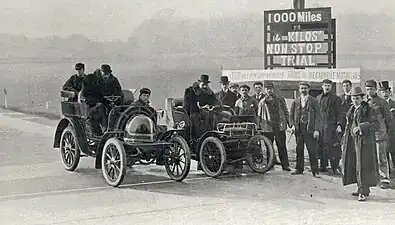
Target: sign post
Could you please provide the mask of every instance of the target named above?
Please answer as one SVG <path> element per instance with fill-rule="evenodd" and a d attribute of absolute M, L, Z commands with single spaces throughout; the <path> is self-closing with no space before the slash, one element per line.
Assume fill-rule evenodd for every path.
<path fill-rule="evenodd" d="M 8 106 L 7 91 L 5 87 L 4 90 L 4 106 L 6 110 L 8 107 Z"/>
<path fill-rule="evenodd" d="M 334 29 L 335 21 L 331 17 L 331 7 L 317 8 L 304 8 L 304 0 L 295 0 L 294 5 L 296 9 L 282 10 L 272 10 L 264 12 L 264 69 L 283 68 L 293 68 L 297 69 L 312 68 L 335 68 L 335 55 L 334 46 L 336 37 Z"/>

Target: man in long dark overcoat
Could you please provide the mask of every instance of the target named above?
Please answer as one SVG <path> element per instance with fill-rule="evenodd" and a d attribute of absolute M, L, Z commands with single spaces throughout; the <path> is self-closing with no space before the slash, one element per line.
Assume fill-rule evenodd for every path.
<path fill-rule="evenodd" d="M 389 166 L 390 169 L 391 167 L 390 165 L 392 161 L 394 169 L 395 167 L 395 120 L 393 119 L 390 129 L 389 134 L 389 144 L 387 150 L 387 155 Z M 389 82 L 387 81 L 383 81 L 379 83 L 381 93 L 384 99 L 388 102 L 390 108 L 391 114 L 392 112 L 393 117 L 395 117 L 395 101 L 391 99 L 392 94 L 392 90 L 389 86 Z M 390 175 L 394 173 L 394 171 L 390 171 Z"/>
<path fill-rule="evenodd" d="M 335 176 L 339 174 L 338 167 L 341 154 L 340 149 L 335 146 L 338 142 L 337 131 L 341 117 L 341 101 L 340 97 L 332 93 L 332 80 L 324 79 L 322 85 L 323 93 L 317 96 L 317 99 L 320 104 L 320 108 L 322 117 L 323 128 L 320 137 L 318 154 L 320 159 L 320 168 L 321 172 L 327 172 L 328 160 L 330 160 L 332 170 Z"/>
<path fill-rule="evenodd" d="M 352 193 L 353 196 L 358 196 L 358 201 L 365 201 L 366 197 L 370 195 L 370 187 L 376 186 L 379 182 L 378 165 L 378 161 L 376 147 L 375 133 L 379 128 L 380 126 L 375 109 L 369 106 L 370 105 L 363 100 L 364 93 L 360 87 L 355 87 L 352 93 L 352 97 L 353 105 L 348 112 L 346 116 L 347 123 L 342 125 L 346 127 L 344 136 L 344 140 L 342 160 L 342 176 L 343 185 L 348 185 L 357 183 L 358 188 L 357 192 Z"/>
<path fill-rule="evenodd" d="M 376 132 L 376 144 L 378 153 L 379 161 L 379 170 L 381 181 L 380 187 L 384 189 L 389 188 L 390 184 L 389 173 L 389 167 L 387 155 L 387 150 L 389 142 L 389 133 L 391 126 L 393 118 L 388 103 L 382 98 L 377 94 L 377 82 L 373 80 L 369 80 L 365 82 L 366 93 L 368 98 L 367 103 L 377 112 L 379 121 L 380 127 Z"/>

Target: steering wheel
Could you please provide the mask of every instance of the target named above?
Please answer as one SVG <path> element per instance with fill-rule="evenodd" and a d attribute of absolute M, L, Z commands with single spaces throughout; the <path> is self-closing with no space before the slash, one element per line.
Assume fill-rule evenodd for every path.
<path fill-rule="evenodd" d="M 213 111 L 221 108 L 221 106 L 206 105 L 198 108 L 202 109 L 206 109 L 210 111 Z"/>
<path fill-rule="evenodd" d="M 104 99 L 110 102 L 111 105 L 115 104 L 116 101 L 122 97 L 120 96 L 104 96 Z"/>

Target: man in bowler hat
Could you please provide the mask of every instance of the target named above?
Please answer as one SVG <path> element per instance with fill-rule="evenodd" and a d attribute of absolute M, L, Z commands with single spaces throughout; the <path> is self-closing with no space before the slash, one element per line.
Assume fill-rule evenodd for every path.
<path fill-rule="evenodd" d="M 111 67 L 107 64 L 103 64 L 101 67 L 101 71 L 103 76 L 103 90 L 104 96 L 120 96 L 120 99 L 115 102 L 115 105 L 122 105 L 124 96 L 121 86 L 118 80 L 112 73 Z"/>
<path fill-rule="evenodd" d="M 67 91 L 71 91 L 75 93 L 75 97 L 71 99 L 68 100 L 73 101 L 77 101 L 78 99 L 78 95 L 82 88 L 82 84 L 85 77 L 86 77 L 85 72 L 85 65 L 82 63 L 78 63 L 75 65 L 75 69 L 77 72 L 77 74 L 72 75 L 65 83 L 62 88 L 62 90 Z"/>
<path fill-rule="evenodd" d="M 369 106 L 369 104 L 362 100 L 364 95 L 365 95 L 360 87 L 355 87 L 350 94 L 352 97 L 353 104 L 346 115 L 346 125 L 342 120 L 342 126 L 345 127 L 342 162 L 342 177 L 343 185 L 348 185 L 356 183 L 358 188 L 357 192 L 352 193 L 352 196 L 358 196 L 358 201 L 365 201 L 367 196 L 370 194 L 370 187 L 378 186 L 377 185 L 379 181 L 377 152 L 375 147 L 376 143 L 375 133 L 379 128 L 379 124 L 377 110 Z M 368 86 L 374 85 L 371 81 Z"/>
<path fill-rule="evenodd" d="M 395 101 L 391 99 L 392 93 L 391 87 L 389 85 L 389 81 L 383 81 L 379 83 L 379 88 L 382 95 L 389 105 L 390 109 L 391 114 L 392 112 L 393 117 L 395 117 Z M 389 144 L 387 150 L 387 156 L 389 164 L 390 165 L 392 161 L 394 169 L 395 167 L 395 120 L 394 118 L 390 128 L 389 137 Z M 390 173 L 394 173 L 394 171 L 390 171 Z M 391 167 L 391 165 L 390 167 L 389 165 L 389 170 Z"/>
<path fill-rule="evenodd" d="M 379 171 L 381 182 L 381 188 L 385 189 L 389 187 L 390 183 L 389 176 L 389 165 L 387 156 L 387 152 L 389 137 L 389 133 L 393 118 L 389 105 L 384 99 L 378 96 L 377 91 L 377 82 L 373 80 L 369 80 L 365 82 L 365 86 L 368 97 L 368 103 L 370 107 L 378 113 L 379 129 L 375 132 L 376 144 L 378 153 L 379 161 Z"/>
<path fill-rule="evenodd" d="M 220 80 L 221 88 L 222 90 L 216 94 L 217 99 L 222 103 L 220 104 L 224 105 L 229 106 L 233 108 L 238 98 L 236 94 L 229 89 L 229 80 L 227 76 L 222 76 Z"/>
<path fill-rule="evenodd" d="M 340 175 L 338 168 L 341 155 L 339 148 L 336 148 L 335 144 L 338 143 L 337 131 L 341 131 L 341 125 L 339 124 L 341 117 L 341 101 L 340 97 L 332 93 L 332 81 L 328 79 L 322 80 L 322 85 L 323 93 L 317 96 L 317 100 L 320 104 L 320 109 L 322 117 L 322 122 L 323 126 L 321 131 L 318 152 L 320 160 L 320 168 L 321 172 L 327 172 L 328 160 L 330 161 L 332 170 L 334 175 Z"/>
<path fill-rule="evenodd" d="M 296 141 L 296 166 L 295 171 L 290 174 L 295 175 L 299 175 L 303 174 L 304 168 L 304 148 L 305 143 L 308 151 L 310 162 L 312 172 L 314 177 L 319 177 L 317 153 L 319 137 L 320 137 L 320 132 L 322 129 L 322 117 L 320 111 L 320 105 L 316 98 L 312 97 L 309 93 L 310 89 L 310 84 L 303 82 L 299 83 L 299 88 L 300 96 L 293 101 L 290 112 L 290 123 L 292 131 L 295 133 Z"/>

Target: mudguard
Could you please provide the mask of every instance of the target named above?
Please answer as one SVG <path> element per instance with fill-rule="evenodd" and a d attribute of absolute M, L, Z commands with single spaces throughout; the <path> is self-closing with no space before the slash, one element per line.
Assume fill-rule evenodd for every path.
<path fill-rule="evenodd" d="M 219 136 L 220 136 L 218 132 L 216 131 L 208 131 L 202 135 L 198 140 L 199 140 L 197 145 L 196 148 L 197 151 L 200 151 L 201 144 L 202 144 L 204 140 L 208 137 L 216 137 L 220 139 L 221 140 Z M 195 153 L 198 155 L 198 152 Z"/>
<path fill-rule="evenodd" d="M 112 138 L 113 137 L 118 137 L 123 135 L 125 133 L 122 131 L 113 131 L 105 133 L 101 139 L 101 140 L 96 149 L 96 153 L 95 166 L 96 169 L 101 169 L 101 164 L 103 148 L 108 139 Z"/>
<path fill-rule="evenodd" d="M 176 129 L 171 129 L 173 130 L 168 130 L 164 132 L 159 135 L 158 136 L 158 140 L 166 140 L 171 138 L 169 137 L 171 137 L 175 134 L 176 134 L 182 137 L 187 140 L 185 136 L 185 132 L 184 130 Z"/>
<path fill-rule="evenodd" d="M 88 147 L 86 135 L 82 126 L 80 122 L 77 120 L 73 118 L 69 117 L 65 117 L 58 123 L 55 134 L 54 139 L 53 147 L 55 148 L 59 148 L 60 146 L 60 141 L 63 130 L 68 126 L 71 125 L 76 133 L 78 143 L 81 152 L 87 155 L 91 155 L 91 154 Z"/>

